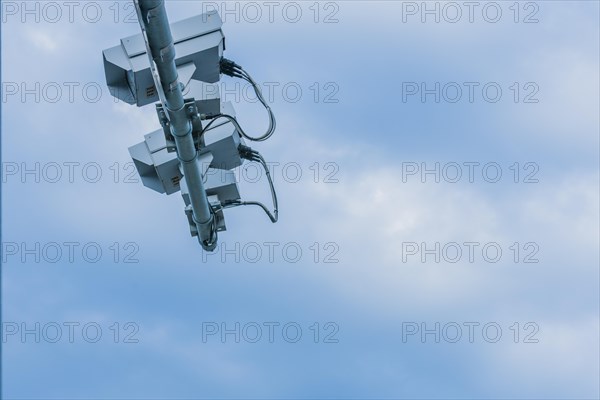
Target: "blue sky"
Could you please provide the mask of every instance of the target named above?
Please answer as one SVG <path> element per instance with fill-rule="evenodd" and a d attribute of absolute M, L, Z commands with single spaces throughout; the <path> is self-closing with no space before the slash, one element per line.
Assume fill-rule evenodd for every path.
<path fill-rule="evenodd" d="M 39 3 L 40 22 L 23 12 L 21 2 L 3 2 L 2 61 L 3 258 L 2 276 L 3 358 L 2 395 L 8 399 L 77 398 L 599 398 L 599 76 L 599 5 L 593 1 L 518 2 L 518 24 L 513 2 L 494 3 L 503 11 L 498 23 L 487 22 L 481 11 L 490 3 L 478 3 L 470 23 L 464 4 L 457 24 L 421 14 L 421 2 L 364 2 L 280 3 L 270 22 L 265 2 L 256 3 L 264 15 L 254 24 L 249 9 L 225 16 L 226 56 L 244 66 L 258 82 L 275 85 L 273 104 L 279 127 L 271 141 L 253 146 L 277 166 L 274 176 L 280 199 L 280 222 L 274 226 L 256 209 L 230 210 L 226 215 L 228 231 L 220 235 L 221 245 L 216 255 L 205 255 L 189 234 L 180 195 L 162 196 L 128 180 L 128 147 L 159 126 L 151 107 L 140 109 L 113 101 L 105 87 L 101 51 L 140 31 L 137 23 L 125 23 L 129 3 L 97 2 L 102 14 L 96 23 L 77 6 L 70 21 L 67 7 L 58 2 L 63 16 L 52 24 L 53 13 Z M 437 81 L 441 87 L 453 82 L 465 90 L 457 103 L 416 95 L 403 100 L 408 83 L 434 88 Z M 266 116 L 259 106 L 230 95 L 241 122 L 255 133 L 266 127 Z M 172 22 L 195 14 L 219 2 L 169 1 L 166 6 Z M 237 171 L 244 198 L 269 200 L 265 177 L 253 184 L 249 169 Z M 411 167 L 434 169 L 437 162 L 446 173 L 458 164 L 463 174 L 456 184 L 430 175 L 406 175 Z M 421 245 L 446 248 L 439 263 L 419 250 L 414 256 L 407 251 Z M 94 323 L 103 331 L 95 344 L 82 337 L 81 326 Z M 207 334 L 209 327 L 234 329 L 239 322 L 241 339 Z M 502 258 L 493 264 L 480 253 L 487 243 L 502 249 Z M 496 103 L 486 101 L 480 89 L 490 83 L 503 90 Z M 296 344 L 281 333 L 286 324 L 303 329 Z M 282 87 L 301 87 L 303 97 L 295 102 L 285 95 Z M 30 94 L 21 99 L 21 84 L 33 89 L 40 82 L 41 101 Z M 64 335 L 54 344 L 47 338 L 56 323 Z M 54 82 L 64 90 L 57 102 L 49 102 Z M 40 181 L 21 172 L 40 164 Z M 466 96 L 467 82 L 477 82 L 473 103 Z M 40 323 L 40 343 L 33 334 L 21 336 L 23 326 L 33 331 Z M 421 328 L 437 329 L 441 337 L 438 344 L 433 333 L 421 338 Z M 477 242 L 473 263 L 468 259 L 466 243 Z M 263 331 L 259 341 L 248 340 L 257 323 Z M 77 323 L 73 344 L 67 339 L 69 322 Z M 98 86 L 104 89 L 97 102 L 86 101 Z M 450 262 L 456 243 L 463 252 L 458 262 Z M 70 102 L 66 82 L 79 83 Z M 103 252 L 98 263 L 88 261 L 97 247 Z M 297 6 L 303 11 L 299 22 L 289 22 Z M 488 181 L 498 167 L 503 174 L 496 184 Z M 459 341 L 451 341 L 456 324 L 463 330 Z M 34 248 L 39 243 L 40 251 L 24 255 L 23 246 Z M 72 262 L 65 243 L 76 243 Z M 276 331 L 272 344 L 267 335 L 270 322 Z M 490 340 L 496 326 L 503 331 L 500 339 Z M 135 343 L 123 343 L 136 326 Z M 227 78 L 221 89 L 233 89 L 235 81 Z M 475 167 L 473 182 L 468 180 L 468 164 Z M 52 184 L 56 163 L 62 175 Z M 489 163 L 494 169 L 483 177 L 482 168 Z M 56 243 L 63 253 L 52 262 Z M 469 322 L 475 329 L 472 342 L 468 339 Z M 528 253 L 539 262 L 525 264 Z M 452 11 L 446 3 L 438 3 L 441 10 Z M 530 15 L 538 23 L 522 23 Z M 74 165 L 72 183 L 67 165 Z"/>

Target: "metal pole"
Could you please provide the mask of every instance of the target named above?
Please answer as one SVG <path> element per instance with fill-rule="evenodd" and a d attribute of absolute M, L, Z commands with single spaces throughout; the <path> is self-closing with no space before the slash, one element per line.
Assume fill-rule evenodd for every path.
<path fill-rule="evenodd" d="M 164 0 L 137 0 L 140 8 L 142 19 L 141 23 L 145 28 L 151 55 L 155 63 L 164 95 L 164 105 L 170 121 L 170 128 L 175 141 L 178 156 L 189 191 L 194 221 L 198 230 L 198 238 L 204 250 L 214 250 L 217 241 L 214 220 L 203 184 L 201 168 L 192 134 L 192 125 L 184 105 L 184 100 L 175 63 L 175 48 L 165 8 Z"/>

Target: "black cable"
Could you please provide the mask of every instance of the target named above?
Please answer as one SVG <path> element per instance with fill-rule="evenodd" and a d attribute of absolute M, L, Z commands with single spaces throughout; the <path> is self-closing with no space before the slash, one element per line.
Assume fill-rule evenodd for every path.
<path fill-rule="evenodd" d="M 247 81 L 253 88 L 258 99 L 268 112 L 269 116 L 269 127 L 264 135 L 253 137 L 247 134 L 242 128 L 235 117 L 225 114 L 218 114 L 215 118 L 225 117 L 232 122 L 242 137 L 252 141 L 262 142 L 270 138 L 276 130 L 276 119 L 270 107 L 266 101 L 259 86 L 243 68 L 234 62 L 225 58 L 222 58 L 220 64 L 220 69 L 222 73 L 232 77 L 236 77 Z M 203 129 L 202 133 L 204 133 L 210 124 L 207 127 Z"/>
<path fill-rule="evenodd" d="M 260 206 L 274 224 L 278 221 L 278 201 L 276 192 L 272 178 L 266 162 L 260 153 L 247 146 L 241 145 L 240 148 L 240 154 L 242 157 L 251 161 L 257 162 L 263 166 L 268 180 L 271 192 L 273 205 L 273 213 L 262 203 L 255 201 L 244 201 L 238 200 L 227 202 L 222 204 L 223 208 L 230 208 L 240 206 L 249 206 L 247 205 Z"/>
<path fill-rule="evenodd" d="M 269 213 L 268 214 L 270 218 L 273 223 L 277 222 L 278 218 L 278 201 L 271 175 L 269 171 L 268 166 L 261 154 L 256 151 L 255 150 L 255 154 L 259 161 L 263 165 L 268 180 L 271 192 L 272 197 L 272 201 L 274 209 L 273 215 Z"/>
<path fill-rule="evenodd" d="M 224 118 L 230 121 L 238 131 L 241 136 L 251 141 L 261 142 L 270 138 L 273 134 L 276 128 L 276 119 L 270 107 L 265 99 L 259 86 L 252 78 L 241 66 L 230 60 L 222 58 L 220 62 L 220 69 L 223 74 L 244 80 L 252 86 L 258 99 L 268 112 L 269 116 L 269 127 L 264 135 L 253 137 L 247 134 L 240 125 L 235 117 L 227 114 L 220 114 L 207 117 L 213 119 L 201 130 L 201 135 L 205 133 L 218 119 Z M 260 153 L 244 145 L 239 145 L 240 156 L 250 161 L 256 162 L 262 165 L 265 171 L 270 187 L 273 205 L 273 213 L 263 204 L 257 201 L 245 201 L 237 200 L 221 203 L 222 209 L 250 205 L 261 207 L 274 224 L 278 221 L 278 200 L 274 185 L 267 163 Z"/>
<path fill-rule="evenodd" d="M 277 212 L 274 216 L 265 205 L 259 202 L 255 201 L 233 201 L 223 205 L 225 209 L 226 208 L 232 208 L 240 206 L 247 206 L 251 205 L 256 206 L 260 206 L 270 219 L 272 223 L 276 223 L 278 221 L 278 217 Z"/>

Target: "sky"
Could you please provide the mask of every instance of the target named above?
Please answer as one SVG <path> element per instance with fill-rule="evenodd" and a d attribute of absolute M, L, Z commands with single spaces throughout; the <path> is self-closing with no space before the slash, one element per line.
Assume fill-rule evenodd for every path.
<path fill-rule="evenodd" d="M 243 66 L 263 88 L 277 118 L 277 132 L 268 142 L 251 144 L 270 162 L 279 199 L 280 221 L 273 225 L 258 208 L 226 210 L 227 228 L 215 253 L 207 254 L 190 235 L 180 195 L 163 196 L 142 186 L 127 150 L 160 125 L 151 106 L 139 108 L 112 99 L 105 84 L 101 51 L 140 31 L 130 2 L 2 2 L 2 397 L 8 399 L 276 399 L 285 398 L 555 399 L 600 398 L 599 246 L 599 71 L 599 3 L 595 1 L 463 2 L 344 1 L 336 2 L 226 2 L 167 1 L 167 11 L 172 22 L 215 9 L 222 14 L 227 56 Z M 267 116 L 245 85 L 225 76 L 219 84 L 223 101 L 231 101 L 241 124 L 257 134 L 267 127 Z M 267 180 L 253 164 L 235 170 L 243 198 L 270 202 Z"/>

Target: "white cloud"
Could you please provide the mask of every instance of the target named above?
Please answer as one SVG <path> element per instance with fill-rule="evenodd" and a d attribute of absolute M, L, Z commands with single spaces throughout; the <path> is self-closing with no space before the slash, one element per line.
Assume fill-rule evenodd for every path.
<path fill-rule="evenodd" d="M 45 32 L 40 30 L 35 29 L 31 29 L 27 31 L 27 37 L 32 44 L 39 49 L 47 53 L 52 53 L 58 48 L 59 44 L 56 39 L 52 37 Z"/>
<path fill-rule="evenodd" d="M 509 381 L 520 388 L 523 396 L 551 398 L 598 398 L 598 387 L 600 374 L 598 360 L 599 348 L 598 343 L 599 325 L 597 316 L 590 316 L 586 319 L 572 320 L 547 320 L 538 322 L 539 331 L 535 336 L 539 343 L 523 343 L 525 333 L 533 333 L 532 328 L 525 332 L 521 323 L 519 343 L 514 344 L 514 330 L 505 333 L 511 337 L 499 348 L 491 346 L 485 351 L 492 367 L 489 371 L 489 375 L 483 378 L 486 384 L 501 393 L 513 393 L 510 389 L 499 385 L 499 381 L 503 383 Z"/>

